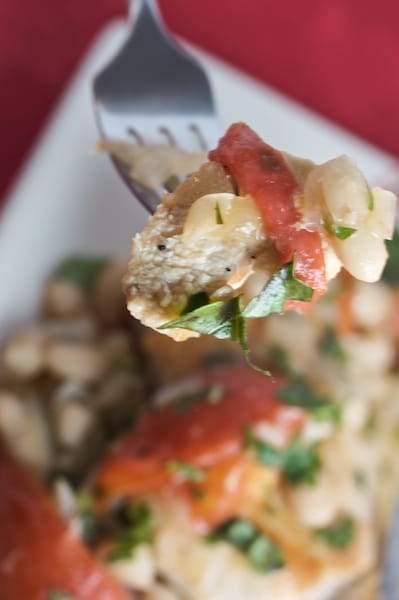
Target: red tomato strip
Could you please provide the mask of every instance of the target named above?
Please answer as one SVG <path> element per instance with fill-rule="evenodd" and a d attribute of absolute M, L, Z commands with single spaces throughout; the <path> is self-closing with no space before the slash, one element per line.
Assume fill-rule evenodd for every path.
<path fill-rule="evenodd" d="M 52 591 L 68 593 L 76 600 L 128 600 L 129 596 L 122 589 L 106 572 L 83 545 L 68 529 L 57 513 L 54 507 L 34 478 L 12 459 L 0 443 L 0 596 L 2 600 L 50 600 Z"/>
<path fill-rule="evenodd" d="M 301 217 L 294 204 L 294 196 L 299 192 L 297 183 L 282 154 L 267 144 L 252 130 L 245 123 L 237 123 L 232 125 L 221 139 L 216 150 L 209 153 L 209 159 L 222 164 L 237 182 L 242 192 L 251 195 L 257 204 L 263 219 L 265 230 L 281 255 L 281 262 L 284 264 L 294 259 L 295 263 L 295 276 L 313 288 L 317 297 L 326 292 L 325 268 L 320 236 L 317 232 L 300 228 Z"/>
<path fill-rule="evenodd" d="M 242 453 L 244 425 L 265 422 L 279 431 L 284 442 L 288 442 L 304 425 L 307 416 L 301 409 L 284 405 L 276 397 L 277 383 L 247 366 L 215 369 L 201 375 L 201 384 L 205 387 L 217 385 L 223 386 L 224 395 L 215 404 L 206 399 L 199 401 L 179 413 L 172 407 L 164 407 L 142 418 L 135 429 L 122 438 L 105 460 L 99 472 L 98 480 L 101 487 L 108 493 L 133 493 L 157 490 L 164 485 L 171 486 L 177 477 L 167 469 L 167 461 L 171 459 L 181 461 L 206 469 L 214 468 L 229 458 Z"/>

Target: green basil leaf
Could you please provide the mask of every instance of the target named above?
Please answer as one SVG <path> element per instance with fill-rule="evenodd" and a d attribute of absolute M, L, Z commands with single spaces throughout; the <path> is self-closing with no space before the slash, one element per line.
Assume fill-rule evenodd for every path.
<path fill-rule="evenodd" d="M 101 272 L 109 263 L 109 259 L 104 257 L 93 257 L 76 255 L 69 258 L 62 262 L 54 272 L 53 276 L 58 278 L 67 280 L 72 283 L 85 290 L 88 291 L 92 288 L 97 278 Z"/>
<path fill-rule="evenodd" d="M 280 313 L 284 310 L 284 305 L 287 299 L 291 299 L 305 301 L 311 301 L 313 294 L 313 289 L 294 277 L 293 272 L 293 263 L 288 263 L 276 272 L 266 284 L 261 292 L 248 303 L 243 312 L 244 318 L 256 318 L 265 317 L 271 314 Z"/>
<path fill-rule="evenodd" d="M 276 344 L 269 347 L 268 349 L 267 356 L 268 360 L 271 364 L 272 368 L 277 370 L 280 373 L 288 375 L 292 373 L 292 368 L 289 354 L 287 350 L 281 346 Z"/>
<path fill-rule="evenodd" d="M 321 465 L 320 459 L 315 446 L 306 446 L 298 440 L 294 440 L 283 452 L 282 472 L 285 478 L 294 486 L 299 484 L 306 483 L 310 485 L 314 485 L 316 481 L 316 477 Z"/>
<path fill-rule="evenodd" d="M 199 482 L 204 481 L 205 477 L 204 471 L 196 466 L 181 460 L 171 459 L 166 462 L 166 468 L 169 472 L 174 473 L 180 474 L 184 479 L 188 481 Z"/>
<path fill-rule="evenodd" d="M 96 516 L 92 499 L 87 493 L 81 493 L 77 495 L 77 499 L 79 510 L 79 516 L 82 532 L 82 538 L 87 542 L 92 542 L 97 536 L 99 529 L 99 522 Z"/>
<path fill-rule="evenodd" d="M 235 334 L 235 320 L 240 314 L 239 296 L 229 300 L 213 302 L 198 308 L 174 320 L 161 325 L 158 329 L 181 328 L 195 331 L 201 334 L 208 334 L 221 339 L 236 339 Z"/>
<path fill-rule="evenodd" d="M 127 526 L 116 538 L 115 543 L 115 547 L 107 554 L 106 559 L 111 562 L 127 559 L 132 557 L 137 546 L 144 543 L 148 543 L 152 541 L 153 535 L 154 521 L 153 514 L 149 506 L 144 503 L 130 506 L 126 512 L 125 516 L 127 521 Z"/>
<path fill-rule="evenodd" d="M 285 563 L 284 557 L 278 546 L 259 529 L 249 521 L 244 519 L 237 518 L 228 521 L 217 528 L 213 532 L 206 537 L 207 541 L 212 543 L 222 541 L 228 542 L 245 555 L 249 561 L 255 568 L 261 572 L 266 573 L 283 567 Z"/>
<path fill-rule="evenodd" d="M 353 538 L 355 527 L 354 519 L 350 516 L 343 516 L 338 522 L 331 526 L 314 530 L 315 536 L 333 548 L 342 549 L 346 548 Z"/>
<path fill-rule="evenodd" d="M 180 315 L 185 315 L 205 305 L 209 304 L 209 295 L 205 292 L 199 292 L 189 297 L 186 305 L 182 311 Z"/>
<path fill-rule="evenodd" d="M 373 211 L 375 207 L 375 202 L 373 193 L 371 189 L 372 188 L 368 188 L 368 209 L 369 211 Z"/>
<path fill-rule="evenodd" d="M 341 240 L 344 240 L 348 238 L 356 232 L 356 229 L 339 225 L 333 222 L 329 217 L 324 217 L 324 225 L 325 229 L 335 236 Z"/>
<path fill-rule="evenodd" d="M 270 572 L 281 568 L 286 564 L 282 553 L 276 544 L 263 534 L 259 534 L 247 549 L 247 556 L 252 565 L 258 570 L 262 572 Z"/>
<path fill-rule="evenodd" d="M 317 420 L 333 422 L 335 424 L 339 424 L 341 420 L 341 409 L 339 405 L 324 397 L 318 395 L 307 383 L 302 377 L 294 377 L 287 386 L 280 387 L 277 392 L 277 396 L 286 404 L 300 407 L 311 412 Z"/>
<path fill-rule="evenodd" d="M 217 202 L 215 207 L 216 215 L 216 224 L 224 224 L 224 223 L 220 208 L 219 203 Z"/>
<path fill-rule="evenodd" d="M 392 285 L 396 285 L 399 284 L 399 230 L 396 229 L 392 240 L 386 240 L 386 246 L 388 253 L 388 259 L 383 272 L 382 279 Z"/>
<path fill-rule="evenodd" d="M 336 333 L 332 327 L 327 327 L 323 335 L 320 340 L 319 344 L 319 348 L 322 353 L 340 362 L 345 361 L 347 357 L 343 348 L 338 338 Z"/>
<path fill-rule="evenodd" d="M 60 590 L 53 590 L 51 591 L 50 591 L 48 596 L 48 600 L 75 600 L 75 597 L 68 592 L 67 592 Z"/>
<path fill-rule="evenodd" d="M 285 449 L 277 449 L 258 439 L 254 434 L 250 426 L 246 425 L 244 429 L 244 447 L 251 448 L 254 450 L 256 458 L 260 463 L 281 469 L 282 474 L 287 481 L 293 485 L 298 485 L 302 483 L 314 484 L 321 465 L 320 459 L 315 446 L 306 446 L 299 440 L 293 440 Z"/>

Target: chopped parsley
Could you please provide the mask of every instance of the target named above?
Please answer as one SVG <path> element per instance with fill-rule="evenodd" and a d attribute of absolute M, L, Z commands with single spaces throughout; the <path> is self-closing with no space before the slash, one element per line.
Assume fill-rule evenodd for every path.
<path fill-rule="evenodd" d="M 184 480 L 189 481 L 196 482 L 200 482 L 204 480 L 205 476 L 204 471 L 196 466 L 181 460 L 171 459 L 166 462 L 166 467 L 169 472 L 178 474 L 182 476 Z"/>
<path fill-rule="evenodd" d="M 371 189 L 372 188 L 368 188 L 368 209 L 369 211 L 373 211 L 375 207 L 375 201 L 373 193 Z"/>
<path fill-rule="evenodd" d="M 261 292 L 250 301 L 243 311 L 244 318 L 257 318 L 269 316 L 270 314 L 279 313 L 284 310 L 284 305 L 287 300 L 298 300 L 310 302 L 313 296 L 313 289 L 301 281 L 295 278 L 293 271 L 294 269 L 294 263 L 288 263 L 276 272 L 266 284 Z"/>
<path fill-rule="evenodd" d="M 342 517 L 342 518 L 334 524 L 328 527 L 321 528 L 314 530 L 315 536 L 330 546 L 337 549 L 343 549 L 347 547 L 353 538 L 355 527 L 354 519 L 349 515 Z"/>
<path fill-rule="evenodd" d="M 222 399 L 225 389 L 222 385 L 202 386 L 192 390 L 184 392 L 178 395 L 172 400 L 171 405 L 172 410 L 177 413 L 183 413 L 199 402 L 206 401 L 210 403 L 215 403 Z"/>
<path fill-rule="evenodd" d="M 219 203 L 216 203 L 215 209 L 216 215 L 216 224 L 224 224 L 223 218 L 221 212 Z"/>
<path fill-rule="evenodd" d="M 77 498 L 81 528 L 81 534 L 83 539 L 87 542 L 92 542 L 96 538 L 99 528 L 99 524 L 95 514 L 92 499 L 89 495 L 84 493 L 79 493 Z"/>
<path fill-rule="evenodd" d="M 201 363 L 205 366 L 213 366 L 225 364 L 231 364 L 238 361 L 236 354 L 230 350 L 224 349 L 220 349 L 213 351 L 209 352 L 203 356 Z"/>
<path fill-rule="evenodd" d="M 295 486 L 304 483 L 312 485 L 315 483 L 317 474 L 321 466 L 321 462 L 315 445 L 308 446 L 304 444 L 298 439 L 293 440 L 285 449 L 277 449 L 256 437 L 251 427 L 246 425 L 244 429 L 244 447 L 252 449 L 255 453 L 256 458 L 260 463 L 280 469 L 283 476 L 289 483 Z"/>
<path fill-rule="evenodd" d="M 244 519 L 237 518 L 228 521 L 217 528 L 207 536 L 207 541 L 213 543 L 223 541 L 230 543 L 238 550 L 244 554 L 252 565 L 258 570 L 262 572 L 268 572 L 284 567 L 285 561 L 282 553 L 277 545 L 250 522 Z"/>
<path fill-rule="evenodd" d="M 292 369 L 289 355 L 286 349 L 281 346 L 277 345 L 272 345 L 268 350 L 267 355 L 268 361 L 271 365 L 272 370 L 276 369 L 279 372 L 283 374 L 292 374 Z"/>
<path fill-rule="evenodd" d="M 249 351 L 245 319 L 265 317 L 269 315 L 282 312 L 286 301 L 290 299 L 299 300 L 307 302 L 311 301 L 313 294 L 313 289 L 294 277 L 294 263 L 290 262 L 280 268 L 268 281 L 261 292 L 256 296 L 242 310 L 242 296 L 238 296 L 225 301 L 207 302 L 204 293 L 194 294 L 197 303 L 199 295 L 203 294 L 199 299 L 202 304 L 190 311 L 184 310 L 179 318 L 161 325 L 159 329 L 178 328 L 183 328 L 203 334 L 208 334 L 220 339 L 229 339 L 239 342 L 243 350 L 247 363 L 257 370 L 267 375 L 271 373 L 252 364 Z"/>
<path fill-rule="evenodd" d="M 357 230 L 349 227 L 341 226 L 335 223 L 329 218 L 325 216 L 324 221 L 324 226 L 326 230 L 336 237 L 341 240 L 345 240 L 355 233 Z"/>
<path fill-rule="evenodd" d="M 62 279 L 64 279 L 76 285 L 84 290 L 89 291 L 93 286 L 97 278 L 103 269 L 109 264 L 109 259 L 102 257 L 92 257 L 76 255 L 69 258 L 62 262 L 54 272 L 52 276 Z"/>
<path fill-rule="evenodd" d="M 68 592 L 67 592 L 60 590 L 52 590 L 54 591 L 50 591 L 48 596 L 48 600 L 75 600 L 75 597 Z"/>
<path fill-rule="evenodd" d="M 358 469 L 353 472 L 353 477 L 355 485 L 359 488 L 362 489 L 366 488 L 368 484 L 368 481 L 367 476 L 365 472 L 359 469 Z"/>
<path fill-rule="evenodd" d="M 341 407 L 327 398 L 319 395 L 312 389 L 302 377 L 295 377 L 287 386 L 278 388 L 277 395 L 283 402 L 292 406 L 297 406 L 310 411 L 315 419 L 322 421 L 328 421 L 338 425 L 341 420 Z"/>
<path fill-rule="evenodd" d="M 382 279 L 388 283 L 392 285 L 399 285 L 399 230 L 396 229 L 393 236 L 392 240 L 386 240 L 386 246 L 389 256 L 383 272 Z"/>
<path fill-rule="evenodd" d="M 111 562 L 128 559 L 132 557 L 136 548 L 141 544 L 151 542 L 153 537 L 154 521 L 152 512 L 149 506 L 144 503 L 130 506 L 126 512 L 127 526 L 115 539 L 115 547 L 107 554 L 107 560 Z"/>
<path fill-rule="evenodd" d="M 322 353 L 337 361 L 341 362 L 345 361 L 346 357 L 345 352 L 339 340 L 335 331 L 332 327 L 327 327 L 319 342 L 319 348 Z"/>
<path fill-rule="evenodd" d="M 209 304 L 209 295 L 205 292 L 199 292 L 189 297 L 187 302 L 181 313 L 183 315 L 190 313 L 203 306 Z"/>

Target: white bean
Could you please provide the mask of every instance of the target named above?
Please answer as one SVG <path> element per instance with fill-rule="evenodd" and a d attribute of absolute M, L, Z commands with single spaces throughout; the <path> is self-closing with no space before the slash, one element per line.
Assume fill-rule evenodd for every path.
<path fill-rule="evenodd" d="M 183 238 L 184 243 L 192 244 L 199 240 L 210 237 L 224 240 L 229 237 L 233 237 L 235 242 L 246 241 L 249 237 L 253 240 L 263 239 L 264 233 L 261 214 L 253 200 L 248 196 L 243 197 L 228 193 L 215 193 L 205 195 L 196 200 L 190 208 L 184 225 Z"/>
<path fill-rule="evenodd" d="M 397 199 L 394 193 L 375 186 L 371 191 L 374 206 L 373 210 L 370 210 L 367 219 L 367 229 L 381 239 L 392 239 L 395 227 L 396 211 Z"/>
<path fill-rule="evenodd" d="M 47 424 L 40 406 L 38 402 L 33 398 L 27 399 L 23 399 L 13 392 L 4 391 L 0 393 L 0 430 L 5 439 L 8 446 L 16 457 L 29 466 L 42 473 L 48 469 L 51 461 L 51 450 Z"/>
<path fill-rule="evenodd" d="M 95 424 L 95 418 L 93 412 L 88 406 L 78 402 L 70 402 L 63 404 L 57 411 L 55 422 L 55 431 L 58 441 L 63 445 L 71 448 L 75 448 L 81 445 L 89 433 L 93 428 Z"/>
<path fill-rule="evenodd" d="M 43 307 L 46 314 L 53 316 L 63 317 L 77 314 L 83 312 L 86 306 L 87 302 L 86 296 L 83 290 L 69 281 L 62 279 L 53 279 L 48 282 L 44 292 L 43 303 Z"/>
<path fill-rule="evenodd" d="M 362 282 L 357 282 L 351 300 L 351 308 L 353 317 L 357 325 L 366 329 L 375 329 L 383 325 L 389 319 L 394 307 L 394 299 L 391 291 L 387 286 L 382 283 L 378 283 L 370 284 Z"/>
<path fill-rule="evenodd" d="M 354 161 L 345 155 L 329 161 L 319 167 L 321 174 L 321 185 L 323 189 L 325 202 L 332 219 L 335 224 L 356 229 L 363 225 L 369 215 L 369 191 L 366 180 Z"/>
<path fill-rule="evenodd" d="M 5 366 L 12 374 L 22 378 L 27 378 L 32 377 L 41 372 L 44 367 L 45 361 L 45 337 L 42 330 L 36 329 L 28 329 L 9 339 L 6 343 L 3 352 L 3 361 Z"/>
<path fill-rule="evenodd" d="M 71 341 L 60 341 L 54 340 L 49 342 L 46 354 L 46 364 L 49 370 L 55 375 L 66 378 L 84 382 L 92 382 L 98 380 L 105 375 L 109 367 L 110 363 L 109 355 L 102 346 L 91 343 L 87 343 Z"/>
<path fill-rule="evenodd" d="M 379 280 L 385 265 L 388 256 L 384 241 L 363 228 L 354 232 L 351 236 L 344 240 L 331 236 L 331 242 L 336 254 L 341 261 L 345 269 L 354 277 L 362 281 L 371 283 Z"/>

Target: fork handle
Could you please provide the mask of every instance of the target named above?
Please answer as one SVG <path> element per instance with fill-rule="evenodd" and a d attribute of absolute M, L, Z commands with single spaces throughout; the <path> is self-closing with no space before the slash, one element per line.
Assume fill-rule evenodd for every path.
<path fill-rule="evenodd" d="M 162 17 L 160 12 L 159 7 L 157 0 L 128 0 L 128 13 L 131 20 L 136 20 L 143 10 L 147 10 L 150 11 L 154 19 L 158 24 L 163 23 Z"/>

